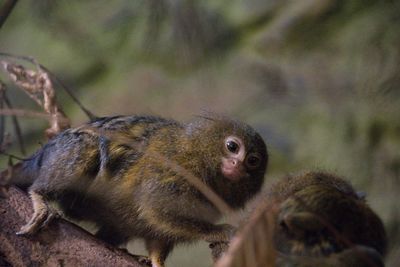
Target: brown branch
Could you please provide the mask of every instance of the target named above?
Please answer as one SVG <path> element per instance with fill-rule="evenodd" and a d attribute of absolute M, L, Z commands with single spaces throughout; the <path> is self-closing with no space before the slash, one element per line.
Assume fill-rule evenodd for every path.
<path fill-rule="evenodd" d="M 14 235 L 21 225 L 25 224 L 30 217 L 32 212 L 31 204 L 28 197 L 17 188 L 10 188 L 7 193 L 7 198 L 0 198 L 0 266 L 110 266 L 127 266 L 136 267 L 143 266 L 138 263 L 137 258 L 121 251 L 120 249 L 114 248 L 95 238 L 90 234 L 76 226 L 62 219 L 57 219 L 50 224 L 44 231 L 41 231 L 33 236 L 25 237 Z"/>
<path fill-rule="evenodd" d="M 39 63 L 33 58 L 25 56 L 16 55 L 0 52 L 0 56 L 5 57 L 21 60 L 28 62 L 35 65 L 37 70 L 41 70 L 43 72 L 47 72 L 51 78 L 53 78 L 61 87 L 72 99 L 86 115 L 90 120 L 94 120 L 98 117 L 95 115 L 90 111 L 86 108 L 84 106 L 74 94 L 71 89 L 68 88 L 54 73 L 44 66 Z"/>
<path fill-rule="evenodd" d="M 22 133 L 20 125 L 16 115 L 11 115 L 11 117 L 17 139 L 20 149 L 21 152 L 24 156 L 26 153 L 24 142 L 22 137 Z M 13 106 L 7 95 L 7 89 L 5 85 L 0 80 L 0 85 L 1 101 L 0 110 L 4 110 L 4 104 L 5 104 L 7 108 L 12 110 Z M 5 133 L 5 129 L 3 125 L 2 134 L 3 136 Z M 5 119 L 2 115 L 1 120 L 5 121 Z M 3 143 L 4 136 L 1 137 L 2 142 L 0 143 Z"/>
<path fill-rule="evenodd" d="M 35 118 L 40 118 L 49 120 L 51 119 L 51 115 L 41 112 L 32 111 L 32 110 L 17 109 L 13 109 L 3 108 L 5 109 L 0 109 L 0 115 L 15 116 L 19 116 Z"/>
<path fill-rule="evenodd" d="M 19 65 L 5 61 L 0 61 L 4 69 L 14 83 L 18 86 L 41 107 L 42 107 L 47 114 L 49 114 L 49 118 L 50 128 L 45 130 L 46 136 L 49 139 L 64 130 L 70 127 L 69 119 L 66 116 L 56 101 L 56 93 L 48 73 L 45 71 L 36 63 L 36 71 L 28 69 L 21 65 Z M 37 61 L 33 60 L 34 64 Z"/>
<path fill-rule="evenodd" d="M 43 107 L 46 112 L 51 115 L 50 128 L 45 130 L 46 135 L 49 139 L 64 130 L 70 127 L 70 123 L 69 120 L 59 106 L 56 101 L 56 94 L 51 80 L 47 72 L 40 72 L 40 77 L 41 85 L 43 96 Z"/>
<path fill-rule="evenodd" d="M 98 117 L 97 116 L 93 114 L 93 113 L 83 106 L 83 105 L 79 100 L 65 84 L 53 73 L 42 65 L 39 66 L 48 73 L 64 90 L 79 107 L 86 115 L 90 120 L 94 120 Z"/>
<path fill-rule="evenodd" d="M 212 250 L 214 260 L 217 260 L 215 267 L 248 267 L 275 266 L 276 252 L 272 238 L 275 226 L 276 207 L 269 204 L 271 203 L 261 203 L 244 226 L 231 241 L 229 247 L 227 245 L 217 243 L 210 247 Z"/>
<path fill-rule="evenodd" d="M 17 137 L 17 138 L 21 153 L 24 155 L 26 155 L 26 151 L 24 143 L 22 136 L 22 132 L 21 129 L 17 116 L 13 115 L 11 115 L 11 117 L 13 124 L 15 133 Z M 8 97 L 6 91 L 4 94 L 4 99 L 5 103 L 9 109 L 13 109 L 13 104 L 12 106 L 11 102 Z"/>
<path fill-rule="evenodd" d="M 4 4 L 3 5 L 0 9 L 0 28 L 1 28 L 11 13 L 13 9 L 18 1 L 16 0 L 5 0 Z"/>
<path fill-rule="evenodd" d="M 28 70 L 24 67 L 20 65 L 15 64 L 4 61 L 0 61 L 0 62 L 3 67 L 5 71 L 13 82 L 20 88 L 34 101 L 40 106 L 43 106 L 43 101 L 38 97 L 41 92 L 39 77 L 39 75 L 36 71 Z"/>

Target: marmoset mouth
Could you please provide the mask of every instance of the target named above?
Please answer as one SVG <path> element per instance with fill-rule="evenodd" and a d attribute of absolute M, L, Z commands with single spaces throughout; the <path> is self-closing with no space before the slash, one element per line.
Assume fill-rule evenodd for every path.
<path fill-rule="evenodd" d="M 248 176 L 248 174 L 243 166 L 240 162 L 236 165 L 229 164 L 229 159 L 227 159 L 223 158 L 222 160 L 221 171 L 224 177 L 227 178 L 232 181 L 236 182 L 243 178 Z"/>

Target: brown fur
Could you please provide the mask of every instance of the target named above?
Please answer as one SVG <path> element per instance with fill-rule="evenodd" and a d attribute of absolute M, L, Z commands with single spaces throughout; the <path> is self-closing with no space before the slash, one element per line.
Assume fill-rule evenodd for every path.
<path fill-rule="evenodd" d="M 348 182 L 336 176 L 321 172 L 309 172 L 302 175 L 288 177 L 272 186 L 267 195 L 267 201 L 278 206 L 277 221 L 274 239 L 277 248 L 281 253 L 293 256 L 308 257 L 340 257 L 336 259 L 343 260 L 341 252 L 358 245 L 376 251 L 370 255 L 384 255 L 386 250 L 387 238 L 382 222 L 366 203 L 364 198 L 359 195 Z M 300 264 L 295 266 L 304 266 Z"/>
<path fill-rule="evenodd" d="M 202 239 L 211 242 L 228 240 L 234 231 L 232 226 L 215 224 L 221 213 L 204 195 L 188 182 L 184 176 L 163 162 L 165 158 L 178 164 L 196 176 L 233 208 L 241 208 L 262 186 L 268 158 L 266 147 L 261 137 L 250 127 L 242 123 L 219 116 L 201 118 L 189 124 L 182 124 L 172 120 L 148 116 L 117 116 L 100 119 L 77 128 L 67 130 L 54 138 L 29 159 L 23 162 L 21 168 L 10 182 L 18 184 L 18 177 L 26 177 L 25 181 L 31 181 L 29 189 L 35 210 L 34 215 L 29 223 L 20 230 L 19 234 L 30 234 L 42 227 L 53 212 L 49 210 L 48 201 L 57 201 L 66 215 L 76 219 L 94 221 L 100 227 L 97 236 L 115 245 L 119 245 L 133 238 L 143 238 L 149 251 L 149 256 L 154 266 L 163 266 L 164 260 L 175 244 Z M 237 181 L 228 180 L 221 172 L 221 159 L 226 156 L 224 139 L 230 135 L 236 135 L 245 145 L 247 153 L 259 153 L 261 160 L 258 168 L 246 169 L 246 176 Z"/>

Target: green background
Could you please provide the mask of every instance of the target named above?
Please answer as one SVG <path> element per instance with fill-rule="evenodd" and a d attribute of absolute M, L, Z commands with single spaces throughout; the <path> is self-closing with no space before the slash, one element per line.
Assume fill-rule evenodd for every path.
<path fill-rule="evenodd" d="M 359 189 L 366 192 L 368 202 L 384 221 L 390 241 L 386 266 L 396 266 L 400 260 L 400 208 L 398 202 L 400 185 L 400 1 L 348 0 L 252 0 L 210 1 L 158 0 L 127 1 L 25 0 L 18 3 L 10 17 L 0 30 L 0 51 L 33 57 L 51 70 L 69 87 L 74 91 L 87 108 L 97 115 L 130 114 L 157 114 L 186 122 L 204 110 L 224 113 L 244 121 L 256 128 L 265 139 L 269 148 L 271 159 L 266 179 L 267 184 L 287 174 L 310 170 L 326 170 L 345 177 Z M 211 266 L 210 254 L 206 243 L 201 242 L 196 246 L 177 248 L 168 262 L 170 266 Z M 31 152 L 39 147 L 38 142 L 44 141 L 43 132 L 47 123 L 41 119 L 21 118 L 25 140 Z M 59 91 L 58 99 L 75 126 L 88 120 L 64 92 Z M 40 110 L 12 85 L 5 74 L 0 72 L 0 78 L 8 83 L 10 99 L 17 107 Z M 136 253 L 144 253 L 141 244 L 133 244 L 132 250 Z M 14 135 L 8 122 L 8 131 Z M 18 153 L 14 145 L 11 151 Z"/>

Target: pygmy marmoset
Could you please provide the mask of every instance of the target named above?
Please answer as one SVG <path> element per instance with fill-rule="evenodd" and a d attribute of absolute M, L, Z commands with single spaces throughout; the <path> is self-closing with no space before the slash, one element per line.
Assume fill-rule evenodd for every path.
<path fill-rule="evenodd" d="M 176 243 L 189 242 L 202 239 L 209 242 L 228 241 L 234 231 L 234 227 L 226 224 L 215 224 L 221 213 L 208 199 L 181 174 L 163 160 L 166 159 L 177 164 L 197 177 L 234 209 L 242 208 L 246 202 L 259 191 L 263 183 L 268 160 L 266 145 L 260 135 L 246 124 L 217 115 L 200 117 L 191 123 L 183 124 L 176 121 L 153 116 L 118 116 L 101 118 L 76 128 L 68 129 L 52 139 L 28 159 L 22 161 L 14 171 L 8 183 L 27 188 L 33 204 L 34 213 L 30 221 L 17 234 L 32 234 L 49 222 L 56 212 L 48 203 L 54 201 L 59 205 L 66 216 L 75 219 L 95 222 L 99 228 L 97 236 L 115 245 L 120 245 L 135 237 L 144 239 L 153 266 L 163 266 L 167 256 Z"/>
<path fill-rule="evenodd" d="M 308 258 L 312 257 L 314 261 L 326 259 L 327 266 L 379 266 L 383 265 L 383 256 L 386 250 L 387 238 L 382 222 L 367 204 L 364 197 L 358 192 L 345 180 L 330 174 L 319 172 L 309 172 L 304 174 L 284 179 L 272 186 L 267 197 L 267 201 L 278 202 L 279 206 L 274 234 L 274 240 L 275 246 L 279 252 L 292 256 L 298 256 L 298 265 L 289 266 L 303 266 L 301 257 Z M 357 259 L 359 264 L 352 265 Z M 338 264 L 334 265 L 337 260 Z"/>
<path fill-rule="evenodd" d="M 210 245 L 214 260 L 217 260 L 229 249 L 228 258 L 220 261 L 216 266 L 234 266 L 247 267 L 266 266 L 275 260 L 275 265 L 279 267 L 311 267 L 315 266 L 334 267 L 379 267 L 384 266 L 383 258 L 387 244 L 386 234 L 382 223 L 378 216 L 371 210 L 365 201 L 364 196 L 358 192 L 346 181 L 334 175 L 321 172 L 308 172 L 303 174 L 286 177 L 269 187 L 264 199 L 258 202 L 257 206 L 251 215 L 237 235 L 233 246 L 229 248 L 227 243 L 219 242 Z"/>

